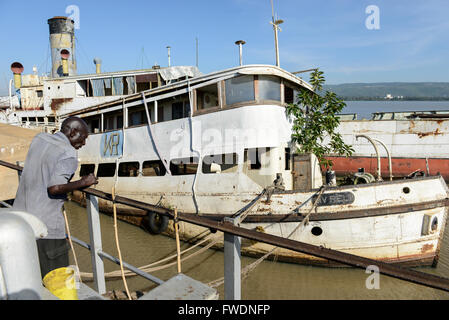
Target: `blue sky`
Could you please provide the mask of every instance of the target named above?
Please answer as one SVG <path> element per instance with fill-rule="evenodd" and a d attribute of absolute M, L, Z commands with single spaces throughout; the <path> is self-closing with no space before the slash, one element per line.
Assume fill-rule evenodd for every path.
<path fill-rule="evenodd" d="M 92 73 L 96 71 L 92 59 L 97 56 L 101 58 L 103 71 L 114 71 L 147 68 L 156 63 L 162 66 L 167 66 L 167 45 L 171 46 L 171 65 L 196 65 L 195 37 L 199 42 L 199 68 L 204 74 L 238 65 L 238 47 L 233 43 L 241 38 L 247 42 L 243 48 L 243 64 L 275 64 L 274 36 L 271 21 L 271 0 L 227 0 L 111 1 L 95 0 L 85 1 L 65 0 L 51 1 L 10 1 L 0 0 L 0 95 L 7 95 L 7 83 L 12 77 L 10 66 L 12 62 L 19 61 L 25 66 L 25 73 L 31 73 L 33 66 L 37 66 L 40 74 L 50 71 L 49 34 L 47 20 L 53 16 L 68 15 L 65 8 L 75 4 L 79 9 L 80 28 L 76 30 L 76 56 L 78 64 L 78 73 Z M 313 1 L 297 0 L 273 0 L 275 14 L 284 21 L 279 34 L 280 66 L 290 72 L 319 66 L 324 73 L 328 84 L 359 82 L 415 82 L 426 81 L 449 82 L 449 0 L 410 1 L 400 0 L 317 0 Z M 369 30 L 364 22 L 371 17 L 365 11 L 370 4 L 379 7 L 379 29 Z"/>

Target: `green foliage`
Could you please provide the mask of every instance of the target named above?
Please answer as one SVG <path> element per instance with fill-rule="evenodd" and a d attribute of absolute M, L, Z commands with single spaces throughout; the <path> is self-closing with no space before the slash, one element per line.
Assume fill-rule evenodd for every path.
<path fill-rule="evenodd" d="M 322 92 L 325 79 L 322 72 L 317 69 L 311 73 L 309 82 L 313 87 L 313 92 L 307 89 L 302 89 L 298 96 L 298 104 L 289 104 L 287 107 L 287 114 L 292 117 L 293 121 L 292 134 L 292 141 L 299 144 L 298 153 L 313 153 L 318 158 L 319 162 L 327 167 L 333 166 L 332 161 L 325 159 L 325 155 L 333 153 L 341 155 L 350 156 L 354 150 L 351 146 L 345 144 L 342 139 L 341 135 L 335 131 L 339 124 L 339 119 L 336 115 L 341 112 L 345 105 L 344 101 L 338 98 L 335 93 L 328 91 L 320 95 L 315 92 Z M 325 137 L 329 137 L 329 143 L 323 144 Z"/>

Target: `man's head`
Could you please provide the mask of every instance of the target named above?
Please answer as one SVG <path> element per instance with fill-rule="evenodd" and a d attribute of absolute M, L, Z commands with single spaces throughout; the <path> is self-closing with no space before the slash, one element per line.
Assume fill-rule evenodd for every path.
<path fill-rule="evenodd" d="M 61 131 L 69 140 L 72 146 L 76 149 L 78 149 L 85 145 L 85 141 L 88 136 L 88 127 L 86 123 L 81 118 L 75 117 L 69 117 L 63 121 L 61 127 Z"/>

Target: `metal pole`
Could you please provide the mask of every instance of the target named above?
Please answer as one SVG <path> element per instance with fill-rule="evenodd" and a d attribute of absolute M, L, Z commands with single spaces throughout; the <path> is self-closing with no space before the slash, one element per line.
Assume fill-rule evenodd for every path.
<path fill-rule="evenodd" d="M 239 46 L 239 63 L 241 67 L 242 65 L 242 45 L 246 43 L 244 40 L 239 40 L 234 43 Z"/>
<path fill-rule="evenodd" d="M 276 59 L 276 66 L 280 67 L 279 56 L 278 39 L 278 26 L 279 25 L 275 24 L 272 26 L 274 27 L 275 37 L 275 43 Z"/>
<path fill-rule="evenodd" d="M 40 270 L 37 246 L 35 238 L 35 234 L 31 225 L 26 221 L 24 217 L 16 214 L 10 209 L 1 209 L 0 218 L 0 300 L 38 300 L 42 299 L 43 288 Z M 40 222 L 44 228 L 44 223 Z"/>
<path fill-rule="evenodd" d="M 15 110 L 13 109 L 12 100 L 12 85 L 13 79 L 10 79 L 9 84 L 9 99 L 10 109 L 14 112 Z"/>
<path fill-rule="evenodd" d="M 167 45 L 168 53 L 168 67 L 172 66 L 171 65 L 170 56 L 170 48 L 172 47 L 168 46 Z"/>
<path fill-rule="evenodd" d="M 100 252 L 102 252 L 102 245 L 99 212 L 98 198 L 95 196 L 87 194 L 86 197 L 86 204 L 88 217 L 88 221 L 90 241 L 91 250 L 92 268 L 94 280 L 96 291 L 100 294 L 106 293 L 106 288 L 104 270 L 104 265 L 102 257 L 100 256 Z"/>
<path fill-rule="evenodd" d="M 196 66 L 198 69 L 198 39 L 196 36 Z"/>
<path fill-rule="evenodd" d="M 229 233 L 224 233 L 224 300 L 241 300 L 241 241 L 240 237 L 233 235 Z M 225 221 L 236 225 L 238 219 L 226 218 L 225 217 Z"/>

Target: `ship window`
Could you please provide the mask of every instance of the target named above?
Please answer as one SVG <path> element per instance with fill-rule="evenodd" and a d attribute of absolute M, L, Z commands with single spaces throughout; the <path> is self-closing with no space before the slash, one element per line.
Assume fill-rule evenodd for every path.
<path fill-rule="evenodd" d="M 37 97 L 43 97 L 43 91 L 41 90 L 36 90 Z"/>
<path fill-rule="evenodd" d="M 80 167 L 80 174 L 79 172 L 80 177 L 89 175 L 90 173 L 94 173 L 95 169 L 95 164 L 82 164 Z"/>
<path fill-rule="evenodd" d="M 290 165 L 291 159 L 290 148 L 285 148 L 285 170 L 290 170 Z"/>
<path fill-rule="evenodd" d="M 238 159 L 237 154 L 233 153 L 223 154 L 205 156 L 203 159 L 202 172 L 206 174 L 213 173 L 222 172 L 220 173 L 236 172 L 238 168 Z"/>
<path fill-rule="evenodd" d="M 198 158 L 196 157 L 189 157 L 187 158 L 173 159 L 170 163 L 170 170 L 172 175 L 184 175 L 195 174 L 197 170 L 198 164 Z"/>
<path fill-rule="evenodd" d="M 85 119 L 86 124 L 87 124 L 89 129 L 89 133 L 96 133 L 100 131 L 100 119 L 98 118 L 89 118 Z"/>
<path fill-rule="evenodd" d="M 249 101 L 255 100 L 254 89 L 254 76 L 241 76 L 235 78 L 229 79 L 225 81 L 225 88 L 226 104 L 229 105 L 240 102 Z"/>
<path fill-rule="evenodd" d="M 252 170 L 257 170 L 262 168 L 262 160 L 266 159 L 267 154 L 270 150 L 270 148 L 251 148 L 245 150 L 245 162 L 248 162 L 248 168 Z M 264 162 L 264 167 L 265 167 L 269 164 L 265 163 Z"/>
<path fill-rule="evenodd" d="M 157 108 L 158 114 L 158 122 L 163 122 L 164 120 L 164 110 L 163 106 L 158 106 L 158 110 Z"/>
<path fill-rule="evenodd" d="M 219 106 L 218 97 L 218 89 L 217 84 L 213 84 L 211 85 L 200 88 L 199 87 L 196 91 L 197 95 L 197 106 L 198 110 L 210 108 Z"/>
<path fill-rule="evenodd" d="M 154 160 L 156 161 L 144 161 L 142 167 L 142 175 L 145 176 L 163 176 L 166 174 L 166 170 L 164 165 L 163 165 L 162 161 L 158 160 Z"/>
<path fill-rule="evenodd" d="M 183 102 L 177 102 L 172 104 L 172 120 L 183 118 Z"/>
<path fill-rule="evenodd" d="M 139 162 L 125 162 L 119 164 L 118 175 L 120 177 L 136 177 L 138 176 L 139 166 Z"/>
<path fill-rule="evenodd" d="M 300 92 L 300 90 L 290 82 L 284 81 L 284 102 L 287 103 L 298 103 L 298 95 Z"/>
<path fill-rule="evenodd" d="M 97 174 L 98 177 L 111 177 L 115 176 L 116 167 L 116 163 L 101 163 L 100 165 L 99 163 Z"/>
<path fill-rule="evenodd" d="M 271 76 L 264 76 L 260 75 L 258 79 L 259 93 L 259 100 L 274 100 L 279 101 L 281 100 L 280 89 L 280 79 L 279 77 Z"/>
<path fill-rule="evenodd" d="M 185 102 L 182 101 L 178 102 L 172 103 L 172 120 L 188 117 L 190 114 L 190 106 L 189 102 Z M 159 118 L 159 113 L 158 116 Z"/>
<path fill-rule="evenodd" d="M 130 116 L 129 120 L 130 122 L 130 126 L 139 125 L 145 123 L 146 123 L 146 118 L 145 111 L 141 110 L 143 111 L 139 111 L 131 113 Z"/>

